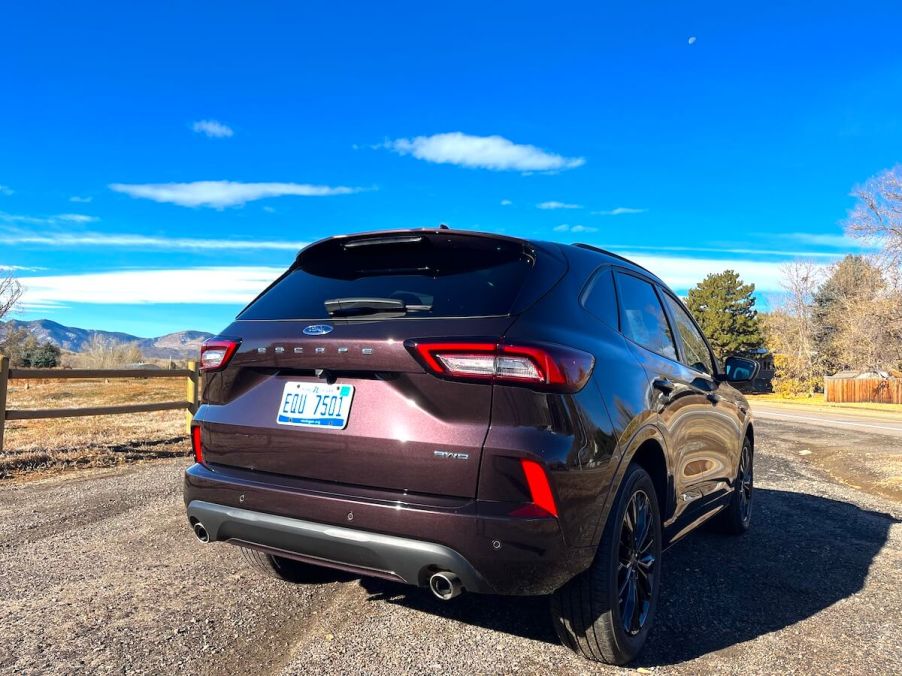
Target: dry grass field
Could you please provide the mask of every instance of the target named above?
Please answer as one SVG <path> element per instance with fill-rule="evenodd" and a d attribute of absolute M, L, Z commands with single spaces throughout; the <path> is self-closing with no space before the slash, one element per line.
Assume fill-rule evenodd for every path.
<path fill-rule="evenodd" d="M 185 413 L 180 410 L 136 414 L 6 422 L 4 448 L 0 455 L 0 479 L 39 475 L 74 467 L 103 467 L 155 458 L 189 454 L 190 446 L 185 429 Z M 65 408 L 185 400 L 186 381 L 182 378 L 166 379 L 10 381 L 7 405 L 9 409 Z"/>

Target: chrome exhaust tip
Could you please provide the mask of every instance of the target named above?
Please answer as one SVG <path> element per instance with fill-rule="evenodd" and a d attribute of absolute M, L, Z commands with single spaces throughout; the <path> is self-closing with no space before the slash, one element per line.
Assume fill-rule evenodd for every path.
<path fill-rule="evenodd" d="M 193 524 L 193 531 L 196 537 L 200 542 L 204 543 L 208 543 L 210 541 L 209 534 L 204 526 L 201 522 L 197 522 Z"/>
<path fill-rule="evenodd" d="M 440 600 L 447 601 L 459 596 L 463 590 L 462 584 L 457 575 L 451 572 L 441 571 L 430 576 L 429 581 L 429 587 L 431 592 Z"/>

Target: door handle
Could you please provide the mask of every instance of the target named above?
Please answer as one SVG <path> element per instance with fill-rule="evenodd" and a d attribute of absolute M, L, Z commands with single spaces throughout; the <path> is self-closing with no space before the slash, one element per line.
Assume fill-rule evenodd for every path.
<path fill-rule="evenodd" d="M 673 391 L 675 386 L 673 382 L 669 379 L 665 377 L 657 377 L 652 382 L 652 386 L 656 389 L 665 394 L 669 394 Z"/>

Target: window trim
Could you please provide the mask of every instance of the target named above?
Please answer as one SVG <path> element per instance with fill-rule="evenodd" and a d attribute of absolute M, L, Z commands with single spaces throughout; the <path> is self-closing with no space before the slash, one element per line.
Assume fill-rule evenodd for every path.
<path fill-rule="evenodd" d="M 614 299 L 616 323 L 612 328 L 621 333 L 620 299 L 615 276 L 616 266 L 609 264 L 603 264 L 594 270 L 589 276 L 578 296 L 578 301 L 581 308 L 592 316 L 605 324 L 605 325 L 610 326 L 603 318 L 599 316 L 587 307 L 586 302 L 590 296 L 595 286 L 596 281 L 606 270 L 611 276 L 612 287 L 614 290 Z"/>
<path fill-rule="evenodd" d="M 711 378 L 715 378 L 720 374 L 719 365 L 708 340 L 704 332 L 698 324 L 691 312 L 679 298 L 675 293 L 660 285 L 656 285 L 660 294 L 667 296 L 674 301 L 684 310 L 691 323 L 699 333 L 706 348 L 712 364 L 712 374 L 698 369 L 687 363 L 688 359 L 682 337 L 677 329 L 675 336 L 679 343 L 679 348 L 678 352 L 680 356 L 679 362 L 685 367 L 702 374 Z M 671 309 L 667 303 L 661 302 L 672 326 L 676 324 L 676 318 L 671 316 Z"/>
<path fill-rule="evenodd" d="M 641 274 L 629 269 L 618 266 L 611 266 L 613 275 L 618 304 L 618 323 L 622 325 L 621 309 L 622 305 L 620 284 L 618 278 L 618 274 L 623 274 L 631 276 L 650 285 L 664 314 L 665 321 L 671 334 L 671 339 L 674 345 L 674 349 L 677 359 L 659 353 L 637 342 L 625 334 L 623 330 L 619 330 L 621 336 L 634 345 L 652 354 L 677 364 L 684 365 L 680 358 L 680 347 L 679 338 L 675 335 L 670 316 L 664 303 L 660 297 L 658 290 L 659 283 Z"/>

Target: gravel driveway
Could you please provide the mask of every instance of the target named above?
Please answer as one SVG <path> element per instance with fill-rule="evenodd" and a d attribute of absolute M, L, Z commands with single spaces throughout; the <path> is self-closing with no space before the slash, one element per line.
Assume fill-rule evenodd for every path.
<path fill-rule="evenodd" d="M 16 486 L 5 485 L 0 493 L 0 666 L 2 673 L 299 673 L 612 673 L 619 671 L 585 662 L 558 645 L 549 623 L 544 599 L 512 599 L 468 595 L 444 605 L 423 592 L 387 582 L 361 579 L 326 571 L 309 584 L 295 585 L 260 577 L 245 566 L 237 550 L 227 545 L 199 546 L 186 526 L 180 492 L 183 460 L 165 460 L 125 469 L 87 472 Z M 759 422 L 755 509 L 751 533 L 735 540 L 701 531 L 673 547 L 664 557 L 664 586 L 657 628 L 637 668 L 664 673 L 902 673 L 902 504 L 847 484 L 817 468 L 800 450 L 824 436 L 838 433 L 767 420 Z M 900 442 L 877 434 L 867 438 L 871 448 Z M 860 451 L 858 435 L 847 453 Z"/>

